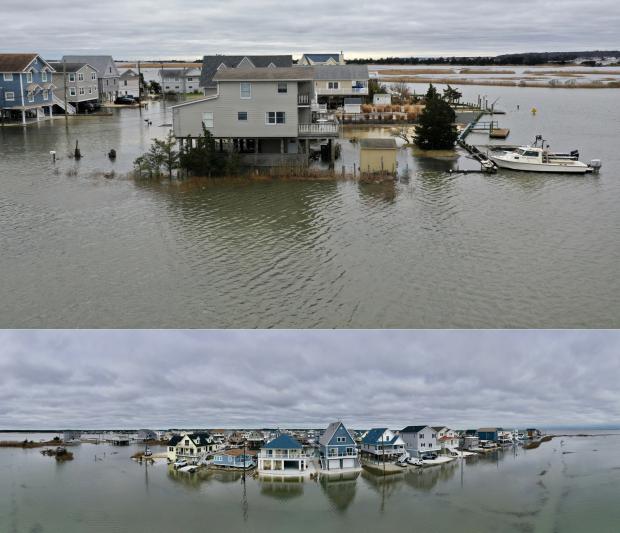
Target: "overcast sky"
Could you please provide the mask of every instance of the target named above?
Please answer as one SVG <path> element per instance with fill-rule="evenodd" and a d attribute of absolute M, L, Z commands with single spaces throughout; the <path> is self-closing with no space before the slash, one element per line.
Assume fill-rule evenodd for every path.
<path fill-rule="evenodd" d="M 600 331 L 451 331 L 122 331 L 49 331 L 0 331 L 0 428 L 19 428 L 194 427 L 319 427 L 339 418 L 355 428 L 383 425 L 399 428 L 407 424 L 445 424 L 459 428 L 486 425 L 523 426 L 620 424 L 620 333 Z"/>
<path fill-rule="evenodd" d="M 276 53 L 333 52 L 344 50 L 347 56 L 420 55 L 485 55 L 509 52 L 608 49 L 620 49 L 620 4 L 615 0 L 523 0 L 517 3 L 507 0 L 393 0 L 386 2 L 363 0 L 344 2 L 340 0 L 229 0 L 225 2 L 208 0 L 125 1 L 113 0 L 98 3 L 63 0 L 32 0 L 28 2 L 2 1 L 2 47 L 7 51 L 38 52 L 49 58 L 57 58 L 64 53 L 111 53 L 118 59 L 149 58 L 172 58 L 195 59 L 205 54 L 226 53 Z"/>

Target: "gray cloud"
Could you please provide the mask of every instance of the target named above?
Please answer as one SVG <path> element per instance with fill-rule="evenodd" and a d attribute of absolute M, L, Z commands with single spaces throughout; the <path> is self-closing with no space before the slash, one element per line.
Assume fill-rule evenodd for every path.
<path fill-rule="evenodd" d="M 338 417 L 355 426 L 386 424 L 395 427 L 409 423 L 443 423 L 458 427 L 486 424 L 515 425 L 589 425 L 620 423 L 620 332 L 594 331 L 127 331 L 0 331 L 0 428 L 118 427 L 321 426 Z"/>
<path fill-rule="evenodd" d="M 398 0 L 382 4 L 368 0 L 359 0 L 354 4 L 329 0 L 302 1 L 232 0 L 225 2 L 184 1 L 172 0 L 156 6 L 151 2 L 110 0 L 104 4 L 77 4 L 63 0 L 48 2 L 34 0 L 26 4 L 12 2 L 2 8 L 4 18 L 9 22 L 3 30 L 5 51 L 37 51 L 52 59 L 66 53 L 112 53 L 118 58 L 195 58 L 214 53 L 302 53 L 306 51 L 337 51 L 343 49 L 350 56 L 386 55 L 487 54 L 521 51 L 599 49 L 619 48 L 617 29 L 620 25 L 620 5 L 613 0 L 548 0 L 542 4 L 533 0 L 524 0 L 517 5 L 509 0 L 481 0 L 475 3 L 458 1 Z"/>

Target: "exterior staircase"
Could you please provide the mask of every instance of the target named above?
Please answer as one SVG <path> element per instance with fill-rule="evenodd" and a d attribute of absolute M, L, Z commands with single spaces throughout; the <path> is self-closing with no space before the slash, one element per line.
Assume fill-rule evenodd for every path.
<path fill-rule="evenodd" d="M 65 102 L 54 94 L 53 97 L 53 104 L 59 106 L 64 112 L 65 108 Z M 76 107 L 69 103 L 67 103 L 67 114 L 71 115 L 76 114 Z"/>

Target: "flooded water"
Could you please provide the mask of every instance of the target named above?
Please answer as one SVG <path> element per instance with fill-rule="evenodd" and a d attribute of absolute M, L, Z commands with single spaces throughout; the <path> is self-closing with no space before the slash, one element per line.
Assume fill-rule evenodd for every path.
<path fill-rule="evenodd" d="M 466 99 L 474 100 L 480 92 L 509 113 L 496 118 L 512 131 L 509 143 L 529 142 L 539 132 L 558 150 L 580 149 L 584 160 L 602 158 L 604 171 L 598 176 L 573 177 L 501 172 L 493 176 L 449 174 L 450 169 L 476 167 L 465 157 L 430 158 L 414 156 L 405 148 L 399 154 L 401 180 L 394 185 L 365 185 L 350 181 L 319 182 L 289 181 L 238 182 L 224 180 L 196 185 L 174 183 L 158 185 L 121 178 L 154 136 L 165 136 L 171 117 L 156 103 L 141 114 L 135 109 L 116 110 L 113 117 L 95 117 L 0 130 L 0 327 L 415 327 L 620 327 L 620 150 L 620 111 L 615 90 L 539 89 L 462 87 Z M 84 157 L 78 164 L 67 156 L 78 139 Z M 355 158 L 355 146 L 343 140 L 343 154 Z M 112 147 L 119 153 L 114 164 L 105 156 Z M 55 150 L 59 160 L 53 165 L 48 151 Z M 489 143 L 484 135 L 478 135 L 476 142 Z"/>
<path fill-rule="evenodd" d="M 108 533 L 194 531 L 198 528 L 232 531 L 401 531 L 414 529 L 424 531 L 459 531 L 466 533 L 485 531 L 519 532 L 614 533 L 620 520 L 617 498 L 620 487 L 620 460 L 617 452 L 620 437 L 616 431 L 614 436 L 558 438 L 534 450 L 512 448 L 484 457 L 476 457 L 422 470 L 411 469 L 395 476 L 378 476 L 365 471 L 361 475 L 320 481 L 290 481 L 247 478 L 244 484 L 240 474 L 207 471 L 192 475 L 176 473 L 161 462 L 147 468 L 129 459 L 138 447 L 116 448 L 111 446 L 82 444 L 71 448 L 75 457 L 73 461 L 58 463 L 52 458 L 41 455 L 40 450 L 0 449 L 0 531 L 11 533 L 76 533 L 84 531 Z"/>

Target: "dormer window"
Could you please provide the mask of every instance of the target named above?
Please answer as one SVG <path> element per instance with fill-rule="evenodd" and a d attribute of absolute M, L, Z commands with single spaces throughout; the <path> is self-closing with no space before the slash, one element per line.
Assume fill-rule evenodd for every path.
<path fill-rule="evenodd" d="M 32 83 L 32 79 L 33 79 L 32 75 L 32 71 L 30 71 L 26 73 L 26 82 L 28 83 Z"/>
<path fill-rule="evenodd" d="M 41 74 L 41 78 L 42 82 L 47 82 L 47 72 L 46 70 L 42 70 Z"/>

